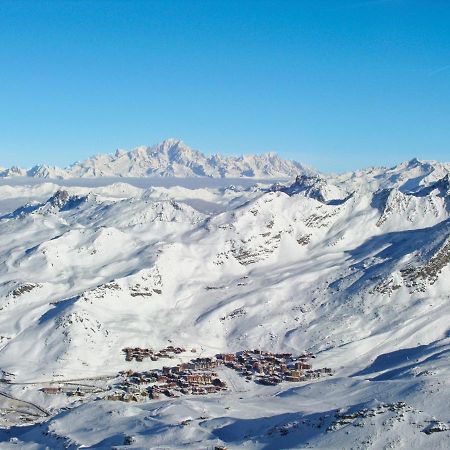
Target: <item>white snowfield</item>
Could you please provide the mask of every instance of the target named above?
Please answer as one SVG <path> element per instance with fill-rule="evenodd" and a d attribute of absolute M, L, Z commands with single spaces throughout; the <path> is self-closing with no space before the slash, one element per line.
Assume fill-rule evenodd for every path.
<path fill-rule="evenodd" d="M 214 186 L 207 178 L 188 188 L 174 178 L 169 184 L 144 187 L 114 180 L 89 186 L 81 180 L 64 185 L 64 181 L 4 179 L 0 185 L 0 368 L 5 379 L 0 385 L 0 448 L 58 448 L 178 448 L 281 449 L 285 448 L 356 449 L 448 449 L 450 443 L 450 164 L 413 160 L 390 169 L 378 168 L 341 175 L 327 175 L 302 170 L 288 182 Z M 197 350 L 196 356 L 255 348 L 299 354 L 309 350 L 316 355 L 313 366 L 333 368 L 334 375 L 313 381 L 264 386 L 249 382 L 224 366 L 220 370 L 230 390 L 218 394 L 126 403 L 91 397 L 68 401 L 61 395 L 48 395 L 39 390 L 45 383 L 81 380 L 94 385 L 127 369 L 139 370 L 161 367 L 160 361 L 125 362 L 122 347 L 163 348 L 170 343 Z M 130 154 L 119 152 L 113 157 L 97 158 L 72 169 L 75 177 L 115 174 L 129 163 Z M 8 412 L 22 409 L 35 420 L 15 426 Z M 147 175 L 140 165 L 126 174 Z M 241 176 L 234 168 L 224 175 Z"/>

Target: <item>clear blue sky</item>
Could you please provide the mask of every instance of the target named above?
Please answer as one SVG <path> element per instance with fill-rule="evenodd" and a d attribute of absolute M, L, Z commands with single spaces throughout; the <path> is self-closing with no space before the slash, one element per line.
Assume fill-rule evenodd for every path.
<path fill-rule="evenodd" d="M 167 137 L 178 137 L 193 147 L 208 153 L 238 154 L 277 150 L 282 156 L 308 163 L 322 170 L 339 171 L 374 165 L 388 165 L 411 158 L 450 160 L 450 2 L 446 0 L 413 0 L 209 1 L 205 0 L 155 1 L 39 1 L 1 0 L 0 5 L 0 166 L 48 163 L 63 166 L 91 155 L 158 142 Z"/>

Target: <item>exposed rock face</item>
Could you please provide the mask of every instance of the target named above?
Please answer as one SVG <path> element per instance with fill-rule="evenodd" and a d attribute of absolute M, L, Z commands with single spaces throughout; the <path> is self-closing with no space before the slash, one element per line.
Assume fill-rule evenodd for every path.
<path fill-rule="evenodd" d="M 14 298 L 15 298 L 19 297 L 26 293 L 30 292 L 39 287 L 39 284 L 31 283 L 25 283 L 12 290 L 12 291 L 8 294 Z"/>
<path fill-rule="evenodd" d="M 69 194 L 66 190 L 58 190 L 50 199 L 49 197 L 48 203 L 55 207 L 60 209 L 63 208 L 69 199 L 70 195 Z"/>
<path fill-rule="evenodd" d="M 424 291 L 427 285 L 431 285 L 435 283 L 443 269 L 450 263 L 450 238 L 448 238 L 442 245 L 437 248 L 432 256 L 421 265 L 417 267 L 408 267 L 402 270 L 401 272 L 406 285 L 413 288 Z"/>

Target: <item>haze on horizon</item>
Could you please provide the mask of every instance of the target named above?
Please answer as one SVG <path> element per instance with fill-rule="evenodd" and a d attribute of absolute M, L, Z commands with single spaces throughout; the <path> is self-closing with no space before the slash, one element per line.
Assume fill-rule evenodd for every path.
<path fill-rule="evenodd" d="M 98 153 L 111 153 L 117 148 L 131 149 L 139 145 L 151 145 L 170 137 L 180 138 L 190 146 L 205 153 L 239 154 L 275 151 L 285 158 L 300 161 L 323 171 L 342 171 L 377 165 L 392 165 L 410 158 L 448 160 L 450 136 L 450 35 L 448 31 L 450 5 L 444 1 L 403 0 L 320 2 L 231 1 L 203 2 L 186 0 L 182 2 L 105 1 L 57 2 L 5 1 L 0 4 L 0 61 L 0 166 L 16 165 L 26 167 L 41 163 L 63 167 Z"/>

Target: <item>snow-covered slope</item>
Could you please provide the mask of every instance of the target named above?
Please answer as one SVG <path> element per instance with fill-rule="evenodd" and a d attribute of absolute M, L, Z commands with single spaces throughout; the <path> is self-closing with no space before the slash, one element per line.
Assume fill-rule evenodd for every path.
<path fill-rule="evenodd" d="M 134 441 L 135 448 L 196 448 L 220 445 L 236 448 L 447 448 L 449 440 L 450 362 L 449 320 L 450 314 L 450 198 L 448 165 L 411 161 L 391 169 L 374 169 L 336 176 L 301 173 L 285 185 L 189 189 L 178 186 L 143 190 L 123 184 L 98 188 L 12 185 L 0 187 L 2 198 L 31 199 L 0 216 L 0 368 L 8 382 L 1 383 L 3 393 L 49 412 L 42 426 L 31 425 L 0 432 L 0 437 L 24 448 L 111 447 Z M 106 376 L 114 377 L 121 370 L 161 367 L 159 361 L 125 362 L 122 347 L 164 348 L 170 342 L 196 351 L 202 356 L 254 348 L 298 354 L 306 350 L 316 354 L 314 365 L 332 367 L 335 376 L 303 383 L 285 383 L 275 386 L 261 386 L 222 368 L 230 390 L 217 396 L 185 396 L 130 405 L 89 396 L 76 401 L 43 394 L 38 388 L 50 382 L 83 379 L 83 384 L 102 383 L 102 389 L 110 389 Z"/>

